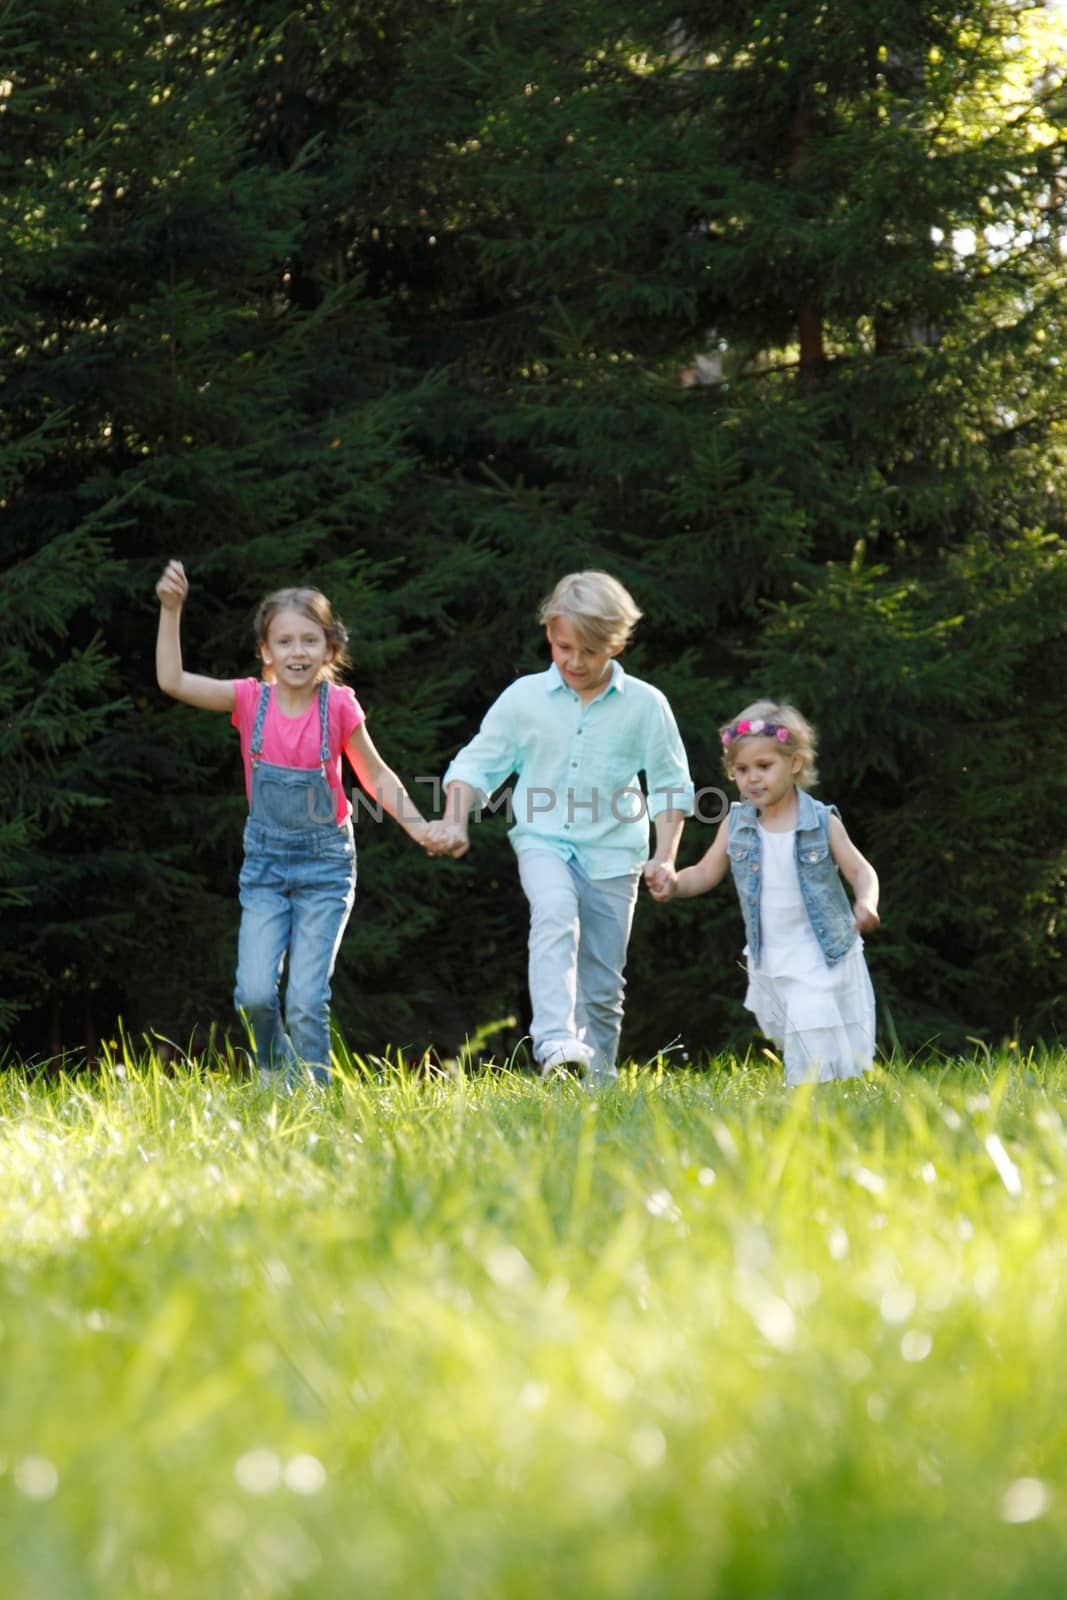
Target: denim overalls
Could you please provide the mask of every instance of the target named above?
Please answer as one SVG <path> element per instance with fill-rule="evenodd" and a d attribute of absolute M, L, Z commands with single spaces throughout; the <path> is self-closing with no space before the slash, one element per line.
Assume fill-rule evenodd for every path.
<path fill-rule="evenodd" d="M 302 1067 L 318 1082 L 328 1082 L 330 1055 L 330 982 L 340 941 L 353 906 L 356 876 L 352 821 L 337 825 L 335 796 L 327 780 L 329 682 L 323 681 L 318 694 L 322 756 L 318 768 L 290 768 L 261 760 L 264 726 L 272 686 L 261 685 L 251 741 L 251 806 L 244 833 L 244 861 L 239 881 L 242 911 L 234 1002 L 247 1021 L 263 1081 L 293 1083 Z M 288 974 L 283 1025 L 279 1000 L 280 976 L 288 952 Z"/>

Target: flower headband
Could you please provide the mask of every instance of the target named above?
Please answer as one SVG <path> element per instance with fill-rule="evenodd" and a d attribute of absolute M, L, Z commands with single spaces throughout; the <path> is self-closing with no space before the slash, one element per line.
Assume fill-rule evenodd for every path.
<path fill-rule="evenodd" d="M 790 731 L 785 725 L 762 719 L 743 719 L 721 733 L 721 741 L 724 748 L 728 748 L 738 739 L 748 736 L 757 736 L 772 737 L 781 743 L 787 743 L 790 737 Z"/>

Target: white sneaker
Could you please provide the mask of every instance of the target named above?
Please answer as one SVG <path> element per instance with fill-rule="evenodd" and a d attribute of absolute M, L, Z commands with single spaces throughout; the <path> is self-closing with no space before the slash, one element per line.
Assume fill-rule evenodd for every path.
<path fill-rule="evenodd" d="M 570 1069 L 581 1074 L 590 1064 L 593 1058 L 594 1052 L 590 1046 L 575 1038 L 549 1041 L 543 1046 L 537 1061 L 543 1078 L 555 1069 Z"/>

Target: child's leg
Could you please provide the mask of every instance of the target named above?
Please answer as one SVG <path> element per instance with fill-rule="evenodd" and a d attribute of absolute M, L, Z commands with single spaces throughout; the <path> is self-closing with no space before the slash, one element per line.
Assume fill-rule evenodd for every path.
<path fill-rule="evenodd" d="M 590 1053 L 578 1035 L 575 1013 L 579 927 L 579 887 L 571 866 L 554 851 L 537 849 L 519 852 L 518 861 L 521 882 L 530 906 L 528 981 L 532 1011 L 531 1033 L 534 1058 L 544 1065 L 568 1061 L 584 1062 Z"/>
<path fill-rule="evenodd" d="M 234 1004 L 247 1020 L 260 1073 L 269 1078 L 288 1072 L 292 1057 L 279 1012 L 279 980 L 291 932 L 291 902 L 284 877 L 270 855 L 258 852 L 247 855 L 239 879 L 241 912 Z"/>
<path fill-rule="evenodd" d="M 626 957 L 639 883 L 637 875 L 629 875 L 601 880 L 580 879 L 580 912 L 581 930 L 578 961 L 577 1020 L 593 1050 L 592 1077 L 614 1078 L 623 1011 Z"/>
<path fill-rule="evenodd" d="M 293 913 L 285 1007 L 286 1023 L 296 1057 L 319 1083 L 330 1081 L 330 983 L 340 943 L 353 906 L 355 887 L 354 858 L 331 854 L 311 858 L 294 869 Z"/>

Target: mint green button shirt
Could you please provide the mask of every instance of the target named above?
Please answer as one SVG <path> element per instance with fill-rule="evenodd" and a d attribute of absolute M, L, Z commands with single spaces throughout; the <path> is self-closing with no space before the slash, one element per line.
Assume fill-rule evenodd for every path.
<path fill-rule="evenodd" d="M 457 754 L 445 773 L 444 784 L 461 781 L 476 789 L 481 804 L 514 773 L 518 780 L 493 802 L 490 810 L 506 812 L 513 824 L 508 833 L 515 851 L 548 847 L 575 863 L 593 880 L 636 872 L 649 855 L 649 820 L 667 809 L 692 814 L 693 789 L 684 748 L 668 701 L 657 688 L 625 673 L 618 661 L 611 662 L 611 680 L 598 697 L 586 705 L 566 684 L 554 663 L 544 672 L 525 676 L 512 683 L 491 706 L 477 735 Z M 647 796 L 642 793 L 638 773 L 645 773 Z"/>

